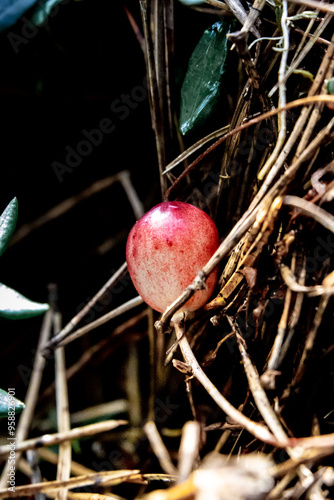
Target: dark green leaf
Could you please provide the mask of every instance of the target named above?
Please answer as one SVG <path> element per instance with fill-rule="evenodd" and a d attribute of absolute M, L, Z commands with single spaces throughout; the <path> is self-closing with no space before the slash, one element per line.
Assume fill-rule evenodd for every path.
<path fill-rule="evenodd" d="M 44 313 L 49 309 L 49 305 L 45 303 L 40 303 L 32 301 L 27 298 L 16 291 L 0 283 L 0 316 L 9 319 L 23 319 L 33 317 Z"/>
<path fill-rule="evenodd" d="M 3 212 L 0 217 L 0 256 L 4 252 L 8 245 L 10 239 L 15 229 L 18 213 L 18 204 L 17 199 L 15 196 L 7 206 Z"/>
<path fill-rule="evenodd" d="M 21 412 L 24 408 L 25 407 L 24 403 L 17 399 L 11 394 L 7 393 L 4 389 L 0 389 L 0 418 L 11 416 L 13 416 L 8 413 L 14 411 L 16 415 L 17 414 Z M 12 419 L 8 422 L 12 421 Z"/>
<path fill-rule="evenodd" d="M 181 90 L 180 125 L 180 130 L 183 135 L 203 124 L 213 113 L 220 98 L 221 92 L 222 77 L 226 71 L 226 61 L 228 53 L 228 41 L 227 36 L 233 23 L 229 20 L 222 22 L 217 22 L 206 30 L 195 48 L 190 58 L 186 75 Z"/>

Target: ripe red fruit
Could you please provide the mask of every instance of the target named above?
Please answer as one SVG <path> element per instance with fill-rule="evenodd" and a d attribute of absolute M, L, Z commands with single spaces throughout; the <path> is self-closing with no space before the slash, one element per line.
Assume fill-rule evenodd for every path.
<path fill-rule="evenodd" d="M 153 208 L 137 221 L 129 234 L 126 247 L 126 258 L 131 279 L 138 293 L 148 305 L 157 311 L 162 312 L 191 284 L 197 274 L 219 246 L 219 237 L 217 229 L 211 218 L 202 210 L 190 204 L 183 202 L 162 202 Z M 206 280 L 206 289 L 196 291 L 194 295 L 187 301 L 182 310 L 194 311 L 204 305 L 210 297 L 216 284 L 218 269 L 215 269 Z"/>

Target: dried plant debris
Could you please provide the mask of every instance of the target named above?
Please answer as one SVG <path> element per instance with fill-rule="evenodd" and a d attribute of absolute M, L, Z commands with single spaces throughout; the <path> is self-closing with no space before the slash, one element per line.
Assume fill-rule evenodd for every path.
<path fill-rule="evenodd" d="M 231 1 L 183 2 L 140 0 L 140 19 L 126 6 L 126 15 L 145 55 L 149 98 L 162 200 L 183 201 L 198 206 L 213 218 L 219 230 L 220 246 L 181 295 L 161 315 L 146 306 L 140 296 L 131 296 L 108 311 L 114 291 L 119 298 L 130 282 L 125 261 L 114 266 L 118 269 L 99 291 L 92 290 L 92 299 L 61 329 L 54 303 L 45 316 L 23 409 L 16 431 L 16 463 L 21 479 L 11 491 L 6 483 L 10 450 L 0 445 L 3 468 L 0 498 L 41 495 L 74 499 L 221 500 L 334 499 L 334 341 L 333 337 L 334 253 L 334 152 L 333 83 L 334 61 L 333 8 L 330 3 L 311 0 L 254 1 L 253 5 Z M 94 415 L 85 426 L 71 428 L 71 384 L 80 374 L 91 391 L 88 380 L 102 371 L 109 381 L 115 400 L 105 398 L 101 389 L 99 405 L 93 410 L 83 402 L 80 413 Z M 175 64 L 180 46 L 179 19 L 180 15 L 199 20 L 200 27 L 187 23 L 187 30 L 199 41 L 182 88 L 175 78 Z M 213 295 L 200 310 L 179 314 L 181 308 L 218 268 L 220 277 Z M 121 181 L 137 219 L 142 215 L 142 205 L 127 173 Z M 50 385 L 38 396 L 47 360 L 57 366 L 57 383 Z M 78 359 L 66 365 L 68 349 L 78 345 Z M 201 113 L 213 87 L 216 91 L 208 113 Z M 31 452 L 41 480 L 32 482 Z M 59 419 L 52 427 L 48 413 L 57 406 Z M 238 61 L 231 74 L 225 60 L 229 56 Z M 107 325 L 110 329 L 102 341 L 97 333 Z M 46 447 L 61 443 L 58 456 Z M 37 223 L 36 230 L 51 218 L 48 214 Z M 58 471 L 43 466 L 57 463 Z M 66 209 L 56 212 L 64 218 Z"/>
<path fill-rule="evenodd" d="M 273 460 L 266 455 L 262 454 L 251 454 L 232 458 L 213 452 L 206 457 L 198 468 L 189 478 L 185 483 L 175 486 L 166 491 L 160 490 L 147 495 L 147 500 L 166 500 L 174 498 L 193 498 L 197 500 L 203 500 L 209 498 L 213 500 L 227 500 L 231 499 L 244 500 L 253 500 L 264 499 L 274 486 L 274 479 L 272 474 Z"/>

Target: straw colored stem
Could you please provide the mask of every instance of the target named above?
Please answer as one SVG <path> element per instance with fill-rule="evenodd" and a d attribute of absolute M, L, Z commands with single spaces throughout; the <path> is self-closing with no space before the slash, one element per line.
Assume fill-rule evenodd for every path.
<path fill-rule="evenodd" d="M 56 405 L 57 413 L 58 433 L 64 433 L 70 431 L 70 420 L 68 394 L 66 376 L 65 353 L 62 347 L 55 352 L 55 368 L 56 372 L 55 376 L 56 388 Z M 57 480 L 61 481 L 65 481 L 70 478 L 71 464 L 71 444 L 68 440 L 59 445 L 59 460 L 57 466 Z M 54 327 L 55 331 L 60 331 L 61 327 L 61 320 L 60 313 L 56 312 L 54 314 Z M 57 494 L 57 500 L 66 500 L 67 496 L 67 489 L 63 487 Z"/>
<path fill-rule="evenodd" d="M 21 453 L 20 447 L 28 435 L 31 422 L 34 414 L 41 382 L 46 361 L 41 352 L 42 347 L 47 341 L 51 335 L 52 315 L 52 311 L 50 310 L 45 314 L 41 330 L 36 355 L 34 361 L 33 368 L 25 400 L 25 407 L 20 417 L 16 431 L 16 448 L 15 452 L 17 462 L 22 454 Z M 0 483 L 0 488 L 5 486 L 7 479 L 7 474 L 9 470 L 9 462 L 6 462 L 2 472 Z M 8 446 L 2 446 L 4 456 L 8 455 Z"/>
<path fill-rule="evenodd" d="M 283 447 L 287 445 L 287 439 L 280 443 L 267 428 L 262 425 L 256 423 L 237 410 L 234 406 L 230 404 L 214 385 L 201 368 L 192 351 L 189 344 L 183 328 L 179 323 L 174 323 L 177 339 L 178 339 L 180 348 L 185 361 L 190 368 L 193 375 L 203 386 L 208 393 L 223 411 L 227 415 L 237 424 L 248 431 L 248 432 L 261 441 L 274 445 Z"/>
<path fill-rule="evenodd" d="M 88 303 L 84 306 L 78 314 L 71 319 L 69 323 L 50 341 L 43 346 L 43 353 L 46 355 L 58 345 L 62 340 L 66 338 L 69 334 L 104 295 L 107 291 L 117 284 L 119 280 L 123 278 L 127 272 L 127 264 L 125 261 L 120 267 L 103 286 Z"/>
<path fill-rule="evenodd" d="M 29 449 L 34 449 L 45 446 L 51 446 L 75 439 L 83 438 L 95 435 L 99 433 L 110 431 L 122 425 L 126 425 L 129 423 L 125 420 L 111 420 L 74 428 L 68 431 L 60 433 L 46 434 L 39 437 L 23 441 L 17 443 L 16 450 L 16 456 L 20 453 Z M 6 457 L 9 453 L 7 445 L 2 445 L 0 448 L 0 457 Z"/>

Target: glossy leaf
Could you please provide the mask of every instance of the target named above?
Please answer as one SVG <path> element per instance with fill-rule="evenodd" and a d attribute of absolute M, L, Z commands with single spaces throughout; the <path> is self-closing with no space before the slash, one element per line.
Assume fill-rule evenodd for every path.
<path fill-rule="evenodd" d="M 36 0 L 1 0 L 0 5 L 0 31 L 3 31 L 9 27 L 15 24 L 22 15 L 32 6 L 36 3 Z"/>
<path fill-rule="evenodd" d="M 9 416 L 8 412 L 12 412 L 14 410 L 15 414 L 19 413 L 25 408 L 25 404 L 4 390 L 0 388 L 0 418 L 5 418 Z"/>
<path fill-rule="evenodd" d="M 15 229 L 18 213 L 18 204 L 16 196 L 11 201 L 3 212 L 0 217 L 0 256 L 4 252 L 8 245 L 10 239 Z"/>
<path fill-rule="evenodd" d="M 11 319 L 23 319 L 33 317 L 44 313 L 49 309 L 49 305 L 45 303 L 40 303 L 32 301 L 27 298 L 21 294 L 9 287 L 1 283 L 0 284 L 0 317 Z"/>
<path fill-rule="evenodd" d="M 36 26 L 40 26 L 44 24 L 47 20 L 53 8 L 59 3 L 63 1 L 64 0 L 39 0 L 39 1 L 30 19 Z"/>
<path fill-rule="evenodd" d="M 205 31 L 193 52 L 190 58 L 181 91 L 180 122 L 179 128 L 183 135 L 205 123 L 215 110 L 221 96 L 222 78 L 226 70 L 226 63 L 228 52 L 228 41 L 227 37 L 233 22 L 229 20 L 225 21 L 215 23 Z"/>
<path fill-rule="evenodd" d="M 194 6 L 202 4 L 205 4 L 205 0 L 179 0 L 183 5 L 190 6 Z"/>

